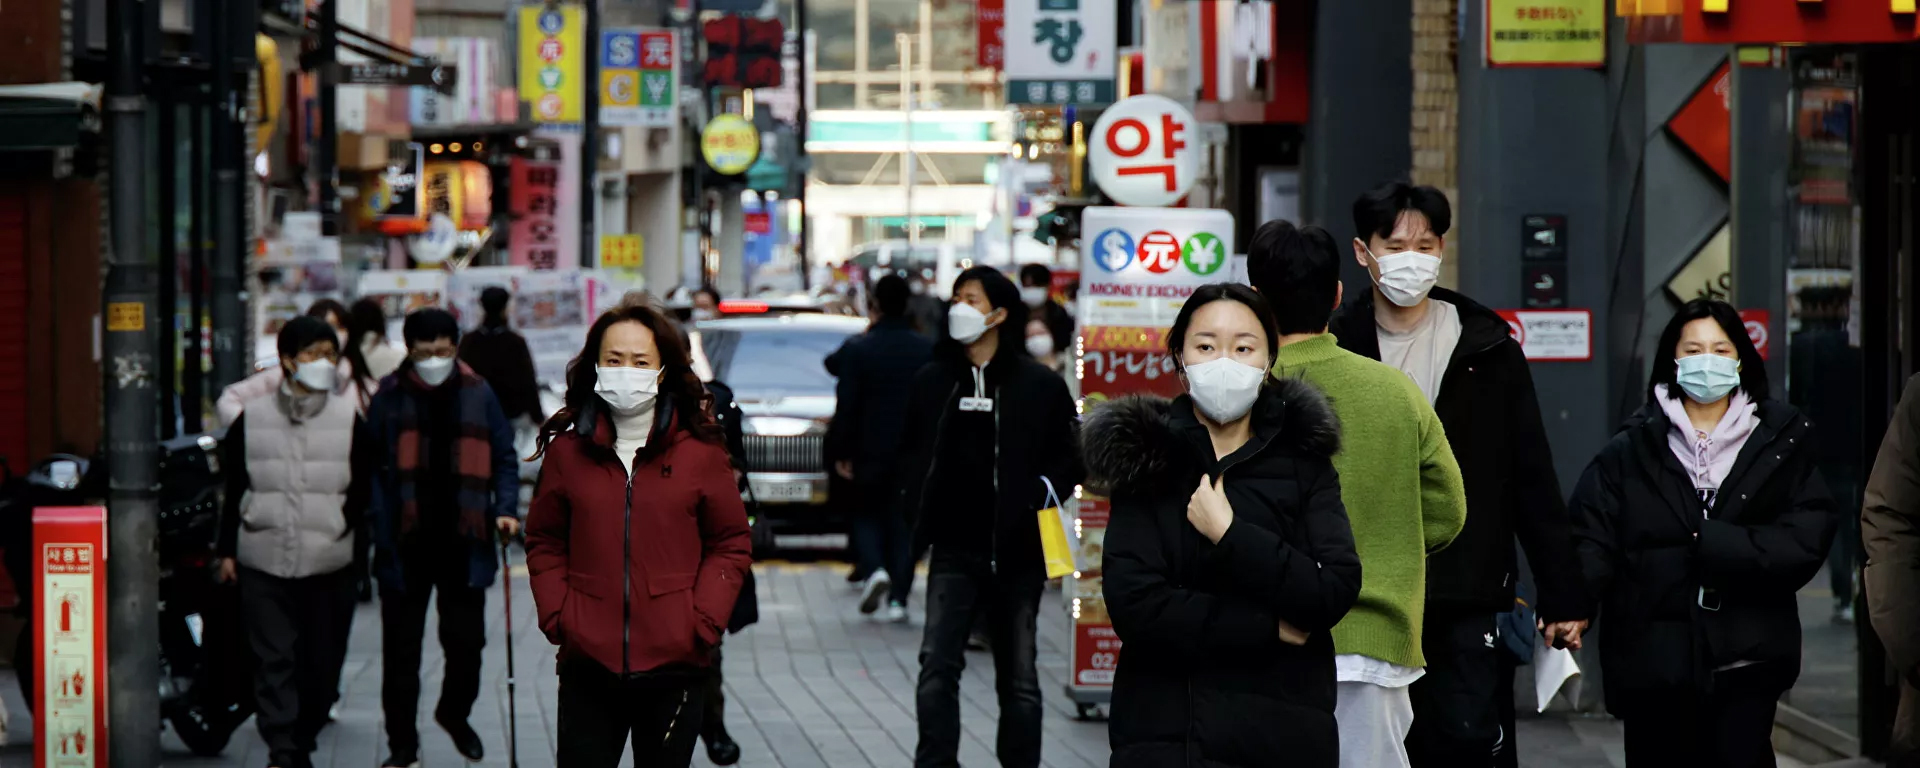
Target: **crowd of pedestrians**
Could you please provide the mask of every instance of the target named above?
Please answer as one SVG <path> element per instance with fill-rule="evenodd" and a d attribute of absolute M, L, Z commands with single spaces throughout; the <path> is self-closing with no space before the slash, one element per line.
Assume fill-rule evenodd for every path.
<path fill-rule="evenodd" d="M 1194 290 L 1163 339 L 1185 393 L 1121 398 L 1080 412 L 1064 375 L 1076 334 L 1044 268 L 962 271 L 945 306 L 912 278 L 884 274 L 867 291 L 872 325 L 822 362 L 839 381 L 824 461 L 853 492 L 851 542 L 860 612 L 906 623 L 917 564 L 927 562 L 914 765 L 956 767 L 962 732 L 960 682 L 971 637 L 982 636 L 995 664 L 1000 765 L 1038 768 L 1043 737 L 1036 632 L 1047 575 L 1037 514 L 1083 487 L 1112 501 L 1101 567 L 1107 608 L 1123 643 L 1111 702 L 1113 766 L 1515 766 L 1512 641 L 1578 650 L 1597 619 L 1610 635 L 1600 649 L 1607 709 L 1625 722 L 1628 765 L 1771 765 L 1773 712 L 1800 672 L 1800 626 L 1794 595 L 1826 562 L 1852 501 L 1835 502 L 1818 472 L 1812 421 L 1770 391 L 1764 362 L 1728 304 L 1688 301 L 1661 333 L 1642 406 L 1562 497 L 1528 364 L 1500 316 L 1468 297 L 1436 286 L 1452 212 L 1439 191 L 1393 182 L 1355 201 L 1353 242 L 1283 220 L 1261 224 L 1246 248 L 1248 285 L 1217 283 Z M 560 766 L 615 766 L 630 745 L 637 765 L 688 765 L 699 740 L 722 766 L 741 759 L 721 720 L 722 639 L 756 620 L 742 412 L 723 381 L 702 380 L 685 326 L 642 299 L 599 316 L 567 374 L 563 408 L 544 413 L 525 343 L 508 327 L 507 293 L 483 295 L 484 322 L 465 338 L 453 314 L 430 308 L 404 318 L 404 353 L 389 345 L 380 307 L 324 304 L 280 330 L 278 363 L 221 397 L 229 476 L 219 575 L 240 584 L 262 730 L 277 768 L 304 768 L 337 693 L 354 595 L 372 571 L 381 605 L 388 768 L 418 764 L 421 644 L 432 603 L 448 668 L 432 717 L 470 761 L 486 749 L 467 721 L 479 691 L 486 594 L 502 565 L 500 542 L 522 532 L 516 428 L 538 426 L 539 476 L 523 531 L 540 631 L 558 648 Z M 1912 563 L 1920 526 L 1920 394 L 1909 388 L 1864 494 L 1868 594 L 1920 594 Z M 1906 682 L 1907 723 L 1920 708 L 1913 634 L 1886 643 Z M 1510 623 L 1522 574 L 1515 543 L 1533 575 L 1532 628 Z M 1876 623 L 1917 628 L 1909 600 L 1876 601 Z M 1349 251 L 1373 285 L 1349 298 L 1338 277 Z M 718 294 L 699 292 L 695 320 L 717 312 Z"/>

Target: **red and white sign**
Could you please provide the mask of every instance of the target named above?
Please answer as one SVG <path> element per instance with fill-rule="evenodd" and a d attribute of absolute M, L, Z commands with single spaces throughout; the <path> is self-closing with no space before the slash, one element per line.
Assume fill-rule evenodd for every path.
<path fill-rule="evenodd" d="M 1168 272 L 1180 264 L 1181 246 L 1173 235 L 1165 231 L 1152 231 L 1143 236 L 1139 244 L 1139 260 L 1142 266 L 1152 273 L 1161 274 Z"/>
<path fill-rule="evenodd" d="M 1562 362 L 1582 362 L 1592 360 L 1592 314 L 1590 310 L 1497 310 L 1508 323 L 1511 335 L 1521 346 L 1528 361 Z"/>
<path fill-rule="evenodd" d="M 536 269 L 555 269 L 561 260 L 561 235 L 558 217 L 561 170 L 559 161 L 537 159 L 515 155 L 510 162 L 511 193 L 510 208 L 513 217 L 509 239 L 510 263 L 516 266 L 530 266 Z"/>
<path fill-rule="evenodd" d="M 1200 143 L 1196 123 L 1190 111 L 1171 99 L 1153 94 L 1126 98 L 1105 111 L 1095 125 L 1089 149 L 1089 164 L 1098 187 L 1120 205 L 1153 207 L 1174 205 L 1186 195 L 1198 176 Z"/>
<path fill-rule="evenodd" d="M 1770 360 L 1770 312 L 1766 310 L 1740 310 L 1740 316 L 1744 324 L 1746 331 L 1762 360 Z"/>
<path fill-rule="evenodd" d="M 39 555 L 33 574 L 35 605 L 34 649 L 35 679 L 35 768 L 91 768 L 105 765 L 106 683 L 106 617 L 105 508 L 40 508 L 33 512 L 33 551 Z"/>
<path fill-rule="evenodd" d="M 981 68 L 999 70 L 1004 67 L 1005 55 L 1004 37 L 1005 27 L 1005 0 L 979 0 L 976 4 L 977 51 L 976 64 Z"/>

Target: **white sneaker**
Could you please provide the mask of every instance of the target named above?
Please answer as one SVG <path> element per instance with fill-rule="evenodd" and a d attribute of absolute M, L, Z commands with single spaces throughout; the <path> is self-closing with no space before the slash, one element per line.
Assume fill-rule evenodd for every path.
<path fill-rule="evenodd" d="M 859 608 L 862 614 L 871 615 L 879 609 L 881 601 L 891 586 L 891 578 L 884 569 L 878 569 L 866 582 L 862 591 L 862 597 Z"/>
<path fill-rule="evenodd" d="M 898 624 L 906 624 L 909 620 L 909 615 L 906 608 L 902 603 L 894 602 L 887 605 L 886 620 L 891 623 Z"/>

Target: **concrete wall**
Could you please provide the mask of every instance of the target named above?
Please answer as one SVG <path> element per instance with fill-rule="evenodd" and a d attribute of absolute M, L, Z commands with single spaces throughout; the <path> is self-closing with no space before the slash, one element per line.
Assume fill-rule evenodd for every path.
<path fill-rule="evenodd" d="M 1387 179 L 1406 176 L 1412 167 L 1410 104 L 1413 98 L 1412 23 L 1384 21 L 1412 18 L 1412 0 L 1323 0 L 1317 3 L 1312 71 L 1312 101 L 1303 161 L 1302 219 L 1326 227 L 1340 243 L 1352 238 L 1351 204 L 1361 193 Z M 1349 293 L 1371 286 L 1366 272 L 1352 259 L 1343 259 L 1343 278 Z"/>
<path fill-rule="evenodd" d="M 1609 124 L 1606 73 L 1596 70 L 1537 68 L 1490 69 L 1482 66 L 1484 4 L 1467 4 L 1459 68 L 1459 193 L 1455 202 L 1455 234 L 1461 246 L 1454 254 L 1461 292 L 1488 306 L 1501 309 L 1522 308 L 1522 217 L 1531 214 L 1561 214 L 1568 217 L 1567 307 L 1593 310 L 1595 317 L 1594 359 L 1589 362 L 1536 362 L 1531 366 L 1562 489 L 1570 491 L 1583 468 L 1612 432 L 1612 420 L 1604 409 L 1593 407 L 1607 398 L 1606 382 L 1612 367 L 1604 354 L 1609 336 L 1604 323 L 1612 273 L 1607 243 L 1606 152 Z"/>

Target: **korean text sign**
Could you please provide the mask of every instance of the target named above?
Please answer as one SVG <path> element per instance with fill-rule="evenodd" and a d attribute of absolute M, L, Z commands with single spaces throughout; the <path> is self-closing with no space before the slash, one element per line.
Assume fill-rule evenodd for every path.
<path fill-rule="evenodd" d="M 560 170 L 558 161 L 515 156 L 511 162 L 511 211 L 514 216 L 509 236 L 511 263 L 517 266 L 530 266 L 536 269 L 553 269 L 559 266 L 561 249 L 558 214 Z"/>
<path fill-rule="evenodd" d="M 89 768 L 109 765 L 105 757 L 106 715 L 106 617 L 105 508 L 44 508 L 33 510 L 33 550 L 39 557 L 33 574 L 35 621 L 35 768 Z"/>
<path fill-rule="evenodd" d="M 536 5 L 519 8 L 519 91 L 522 98 L 531 102 L 534 122 L 554 124 L 580 123 L 582 119 L 584 95 L 583 82 L 583 58 L 586 54 L 581 7 L 575 5 Z"/>
<path fill-rule="evenodd" d="M 1122 205 L 1159 206 L 1172 205 L 1184 197 L 1197 178 L 1199 169 L 1199 142 L 1193 115 L 1173 100 L 1155 94 L 1130 97 L 1107 109 L 1094 126 L 1089 149 L 1089 162 L 1095 182 L 1110 197 Z"/>
<path fill-rule="evenodd" d="M 1606 29 L 1609 20 L 1605 0 L 1486 0 L 1485 56 L 1488 66 L 1600 67 L 1604 65 L 1606 54 Z"/>
<path fill-rule="evenodd" d="M 1005 0 L 1004 55 L 1010 102 L 1021 104 L 1107 104 L 1115 101 L 1117 62 L 1117 4 L 1106 0 Z"/>
<path fill-rule="evenodd" d="M 676 80 L 674 76 L 677 49 L 675 32 L 671 30 L 648 28 L 625 28 L 604 31 L 601 52 L 600 88 L 601 92 L 600 123 L 609 126 L 630 126 L 665 127 L 673 125 L 676 118 L 675 102 Z"/>

